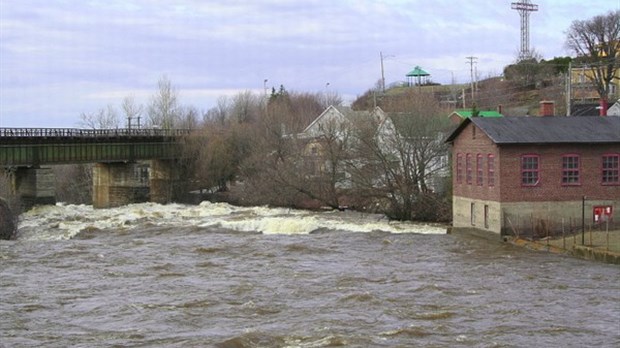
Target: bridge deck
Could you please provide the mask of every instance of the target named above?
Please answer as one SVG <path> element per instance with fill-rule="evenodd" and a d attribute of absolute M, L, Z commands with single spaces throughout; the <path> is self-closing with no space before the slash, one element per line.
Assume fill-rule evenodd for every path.
<path fill-rule="evenodd" d="M 179 158 L 182 154 L 180 139 L 189 134 L 189 130 L 149 129 L 102 129 L 40 128 L 0 128 L 0 166 L 35 166 L 45 164 L 58 164 L 100 162 L 130 161 L 154 159 L 170 159 Z"/>

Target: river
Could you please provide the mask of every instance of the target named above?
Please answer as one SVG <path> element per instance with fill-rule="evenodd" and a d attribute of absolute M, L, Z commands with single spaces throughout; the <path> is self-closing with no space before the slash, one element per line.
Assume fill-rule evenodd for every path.
<path fill-rule="evenodd" d="M 37 207 L 22 216 L 17 241 L 0 241 L 0 347 L 470 347 L 620 347 L 620 267 L 535 251 L 473 237 L 446 234 L 443 226 L 390 222 L 378 216 L 347 212 L 311 212 L 261 207 L 245 208 L 209 203 L 195 206 L 144 204 L 94 211 L 91 206 L 63 205 Z"/>

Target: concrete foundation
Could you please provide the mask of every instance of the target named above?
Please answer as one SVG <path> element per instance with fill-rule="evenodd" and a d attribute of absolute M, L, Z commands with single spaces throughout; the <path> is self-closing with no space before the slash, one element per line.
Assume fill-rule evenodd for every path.
<path fill-rule="evenodd" d="M 56 204 L 55 193 L 55 177 L 51 168 L 32 168 L 20 167 L 15 170 L 12 177 L 13 189 L 15 193 L 19 196 L 23 206 L 27 209 L 35 205 Z"/>
<path fill-rule="evenodd" d="M 181 186 L 180 171 L 177 162 L 173 160 L 152 160 L 150 168 L 150 198 L 151 202 L 162 203 L 167 203 L 178 200 L 182 194 L 183 191 Z"/>
<path fill-rule="evenodd" d="M 148 192 L 148 187 L 141 183 L 139 176 L 136 176 L 135 163 L 97 163 L 93 168 L 93 208 L 106 208 L 115 207 L 147 200 Z"/>
<path fill-rule="evenodd" d="M 538 230 L 568 230 L 572 227 L 579 227 L 581 223 L 582 209 L 585 216 L 585 226 L 593 225 L 593 208 L 597 206 L 613 206 L 613 212 L 612 221 L 620 221 L 620 200 L 586 200 L 585 204 L 581 200 L 571 201 L 515 202 L 500 203 L 495 201 L 478 200 L 469 198 L 453 196 L 453 227 L 458 228 L 473 228 L 502 235 L 509 234 L 525 234 L 530 235 Z M 544 225 L 540 225 L 542 219 L 546 221 Z"/>
<path fill-rule="evenodd" d="M 471 228 L 494 233 L 500 234 L 502 226 L 502 207 L 499 202 L 479 200 L 454 196 L 453 199 L 453 226 L 457 228 Z"/>
<path fill-rule="evenodd" d="M 160 203 L 168 203 L 182 199 L 184 183 L 181 179 L 180 171 L 177 162 L 173 160 L 152 160 L 149 171 L 148 180 L 146 180 L 147 166 L 130 162 L 96 163 L 93 168 L 93 208 L 106 208 L 122 206 L 128 204 L 149 201 Z M 38 168 L 20 167 L 10 172 L 11 192 L 18 195 L 23 205 L 27 208 L 37 205 L 55 204 L 55 177 L 51 168 Z"/>

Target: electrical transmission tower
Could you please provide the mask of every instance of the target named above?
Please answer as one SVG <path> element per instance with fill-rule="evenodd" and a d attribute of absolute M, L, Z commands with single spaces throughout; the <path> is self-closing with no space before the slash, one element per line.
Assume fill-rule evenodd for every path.
<path fill-rule="evenodd" d="M 511 8 L 518 11 L 520 16 L 521 22 L 521 40 L 520 45 L 519 60 L 522 60 L 531 58 L 531 53 L 529 47 L 529 18 L 530 12 L 538 11 L 538 5 L 530 3 L 530 0 L 520 0 L 519 2 L 515 2 L 511 3 Z"/>

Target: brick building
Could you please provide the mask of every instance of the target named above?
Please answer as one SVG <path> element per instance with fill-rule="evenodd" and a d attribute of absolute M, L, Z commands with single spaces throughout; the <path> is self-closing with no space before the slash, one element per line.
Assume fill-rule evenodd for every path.
<path fill-rule="evenodd" d="M 466 118 L 446 141 L 452 145 L 453 194 L 453 228 L 473 228 L 501 234 L 509 234 L 515 227 L 515 216 L 527 216 L 556 221 L 581 218 L 583 209 L 587 220 L 601 221 L 601 207 L 605 207 L 604 218 L 620 222 L 620 117 L 524 117 L 478 118 Z M 585 195 L 585 204 L 581 201 Z"/>

